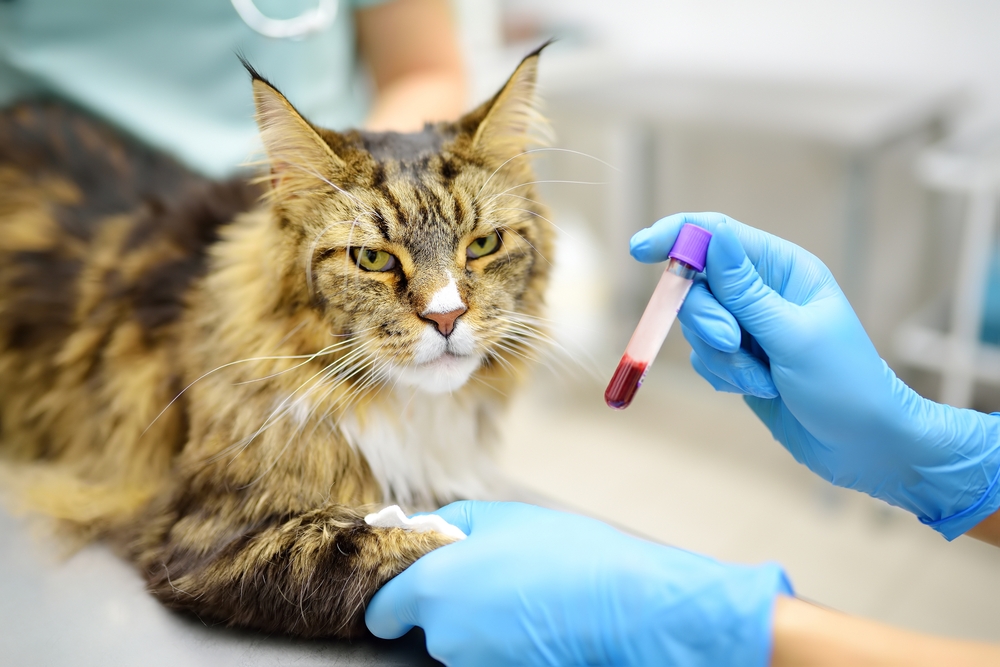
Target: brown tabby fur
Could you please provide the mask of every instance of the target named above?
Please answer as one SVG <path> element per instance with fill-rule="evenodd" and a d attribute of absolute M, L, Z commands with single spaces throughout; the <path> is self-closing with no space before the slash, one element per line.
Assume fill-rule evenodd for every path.
<path fill-rule="evenodd" d="M 452 398 L 476 413 L 485 447 L 499 407 L 523 368 L 541 306 L 553 239 L 531 185 L 533 177 L 523 154 L 533 110 L 537 52 L 527 57 L 497 96 L 454 123 L 438 123 L 412 135 L 325 131 L 309 125 L 277 91 L 249 67 L 270 171 L 262 186 L 210 182 L 63 104 L 27 102 L 0 114 L 0 442 L 8 488 L 21 503 L 93 538 L 107 539 L 138 565 L 152 593 L 170 607 L 194 611 L 204 620 L 306 636 L 351 636 L 363 631 L 363 608 L 381 585 L 424 554 L 451 541 L 440 534 L 370 527 L 363 519 L 366 508 L 401 501 L 379 484 L 369 462 L 336 425 L 348 414 L 362 421 L 393 389 L 384 362 L 408 363 L 418 336 L 430 325 L 420 316 L 446 269 L 453 272 L 468 310 L 461 318 L 476 330 L 483 363 Z M 384 249 L 399 257 L 399 269 L 383 273 L 361 271 L 347 251 L 352 246 Z M 502 250 L 467 262 L 465 247 L 496 229 L 501 230 Z M 311 410 L 297 420 L 275 406 L 305 391 Z M 450 502 L 449 492 L 430 488 L 423 504 Z M 512 324 L 505 311 L 524 315 Z"/>

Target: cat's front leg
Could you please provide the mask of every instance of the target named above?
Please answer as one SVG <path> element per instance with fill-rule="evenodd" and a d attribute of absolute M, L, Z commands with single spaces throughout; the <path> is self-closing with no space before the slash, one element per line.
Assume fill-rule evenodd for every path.
<path fill-rule="evenodd" d="M 351 637 L 364 633 L 364 609 L 379 587 L 428 552 L 455 540 L 437 532 L 413 532 L 398 528 L 375 528 L 366 524 L 358 510 L 338 505 L 329 505 L 293 516 L 274 515 L 253 525 L 220 522 L 221 516 L 201 509 L 185 516 L 175 507 L 156 517 L 146 535 L 137 542 L 134 556 L 147 575 L 149 590 L 168 607 L 194 612 L 204 621 L 310 637 Z"/>

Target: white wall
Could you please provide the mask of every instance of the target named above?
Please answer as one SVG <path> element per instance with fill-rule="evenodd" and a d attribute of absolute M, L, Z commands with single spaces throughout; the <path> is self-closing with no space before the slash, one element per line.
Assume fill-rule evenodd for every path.
<path fill-rule="evenodd" d="M 532 13 L 550 24 L 579 24 L 591 38 L 628 63 L 698 73 L 744 74 L 752 77 L 870 83 L 894 86 L 960 86 L 968 90 L 975 104 L 975 121 L 1000 120 L 1000 2 L 981 0 L 676 0 L 665 1 L 619 0 L 549 0 L 543 3 L 524 0 L 507 0 L 508 9 Z"/>
<path fill-rule="evenodd" d="M 762 92 L 780 89 L 898 91 L 920 95 L 961 91 L 965 100 L 950 129 L 974 138 L 983 126 L 1000 125 L 1000 2 L 979 0 L 546 0 L 456 0 L 461 10 L 475 102 L 496 90 L 525 51 L 550 35 L 566 37 L 546 54 L 542 68 L 542 94 L 652 71 L 693 81 L 714 80 L 759 87 Z M 851 156 L 839 147 L 781 131 L 742 130 L 706 119 L 669 120 L 666 113 L 656 135 L 655 201 L 647 214 L 631 212 L 626 223 L 632 230 L 665 213 L 681 210 L 720 210 L 803 245 L 821 257 L 842 281 L 879 350 L 892 361 L 891 339 L 899 323 L 950 282 L 947 276 L 928 277 L 922 268 L 934 243 L 955 232 L 959 209 L 943 217 L 913 175 L 913 162 L 930 134 L 878 154 L 865 187 L 870 190 L 864 236 L 872 244 L 858 272 L 857 248 L 846 244 L 847 192 Z M 582 220 L 600 246 L 609 276 L 629 265 L 626 234 L 613 235 L 610 187 L 554 186 L 543 193 L 560 225 Z M 561 147 L 580 150 L 623 167 L 608 139 L 616 122 L 628 122 L 627 113 L 602 117 L 599 111 L 560 106 L 550 96 L 548 109 Z M 583 158 L 551 155 L 537 158 L 546 178 L 613 181 L 611 172 Z M 502 17 L 537 26 L 537 36 L 501 50 Z M 606 304 L 595 310 L 594 321 L 615 321 Z M 636 283 L 635 294 L 647 294 L 649 286 Z M 686 354 L 681 343 L 672 352 Z"/>

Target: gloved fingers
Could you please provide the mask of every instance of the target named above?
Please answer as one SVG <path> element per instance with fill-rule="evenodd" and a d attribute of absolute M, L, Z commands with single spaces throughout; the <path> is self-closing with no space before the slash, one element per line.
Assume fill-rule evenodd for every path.
<path fill-rule="evenodd" d="M 745 393 L 737 387 L 729 383 L 709 370 L 696 353 L 693 350 L 690 354 L 690 362 L 695 371 L 712 386 L 715 390 L 720 392 L 741 394 Z"/>
<path fill-rule="evenodd" d="M 682 325 L 684 336 L 692 347 L 692 351 L 706 370 L 733 387 L 732 391 L 768 399 L 775 398 L 779 395 L 769 370 L 761 360 L 741 349 L 733 353 L 720 352 L 703 341 L 689 329 Z"/>
<path fill-rule="evenodd" d="M 636 260 L 646 263 L 658 263 L 666 260 L 671 249 L 682 226 L 687 223 L 695 224 L 713 232 L 717 226 L 726 222 L 729 218 L 723 214 L 707 212 L 709 213 L 679 213 L 668 216 L 659 220 L 649 227 L 641 230 L 634 234 L 630 241 L 630 252 Z"/>
<path fill-rule="evenodd" d="M 644 262 L 658 262 L 666 259 L 680 229 L 686 223 L 696 224 L 712 231 L 713 236 L 709 244 L 705 272 L 710 291 L 693 293 L 694 304 L 683 317 L 689 319 L 691 313 L 700 312 L 706 315 L 705 327 L 689 321 L 707 343 L 718 344 L 717 350 L 731 351 L 737 327 L 729 328 L 730 321 L 716 309 L 706 297 L 711 296 L 756 338 L 766 337 L 765 332 L 773 331 L 786 332 L 791 305 L 768 285 L 785 285 L 785 277 L 797 268 L 796 255 L 790 252 L 797 246 L 742 224 L 720 213 L 680 213 L 669 216 L 638 232 L 632 238 L 629 248 L 634 258 Z M 763 279 L 742 244 L 743 240 L 752 248 L 768 277 L 767 282 Z M 803 251 L 802 261 L 810 265 L 802 270 L 812 270 L 814 263 L 822 268 L 822 264 Z M 765 349 L 771 341 L 761 340 Z"/>
<path fill-rule="evenodd" d="M 655 263 L 665 261 L 681 227 L 688 223 L 700 226 L 715 234 L 720 225 L 729 228 L 737 238 L 754 266 L 775 271 L 774 275 L 764 276 L 766 283 L 772 286 L 780 284 L 782 277 L 790 273 L 792 263 L 799 265 L 806 263 L 828 273 L 821 261 L 810 253 L 786 240 L 740 222 L 724 214 L 715 212 L 683 212 L 670 215 L 635 233 L 630 240 L 630 252 L 636 260 L 646 263 Z"/>
<path fill-rule="evenodd" d="M 714 297 L 766 351 L 771 346 L 780 347 L 789 334 L 789 329 L 794 321 L 794 306 L 765 283 L 747 255 L 732 229 L 726 225 L 718 225 L 709 246 L 706 264 L 706 277 Z"/>
<path fill-rule="evenodd" d="M 703 278 L 699 276 L 694 282 L 688 295 L 677 316 L 683 325 L 694 332 L 699 338 L 719 351 L 731 353 L 740 350 L 741 332 L 736 320 L 715 298 L 709 290 Z"/>
<path fill-rule="evenodd" d="M 411 569 L 405 570 L 385 584 L 370 601 L 365 614 L 365 621 L 368 628 L 375 636 L 384 639 L 395 639 L 404 635 L 418 624 L 416 596 L 411 583 L 414 575 L 411 571 Z"/>
<path fill-rule="evenodd" d="M 730 227 L 744 246 L 748 255 L 755 264 L 761 259 L 777 251 L 785 251 L 784 245 L 793 246 L 793 244 L 763 231 L 742 223 L 724 214 L 715 212 L 681 212 L 662 218 L 649 227 L 643 229 L 634 234 L 630 242 L 630 252 L 636 260 L 646 263 L 655 263 L 665 261 L 681 227 L 685 224 L 695 224 L 714 233 L 721 224 Z"/>

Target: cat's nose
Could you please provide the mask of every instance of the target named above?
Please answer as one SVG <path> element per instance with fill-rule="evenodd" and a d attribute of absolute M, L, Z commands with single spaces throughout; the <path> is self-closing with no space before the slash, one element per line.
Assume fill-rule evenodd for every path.
<path fill-rule="evenodd" d="M 426 319 L 434 322 L 439 332 L 446 337 L 450 335 L 454 328 L 455 320 L 466 312 L 467 308 L 463 306 L 460 308 L 443 313 L 426 313 L 423 317 Z"/>

